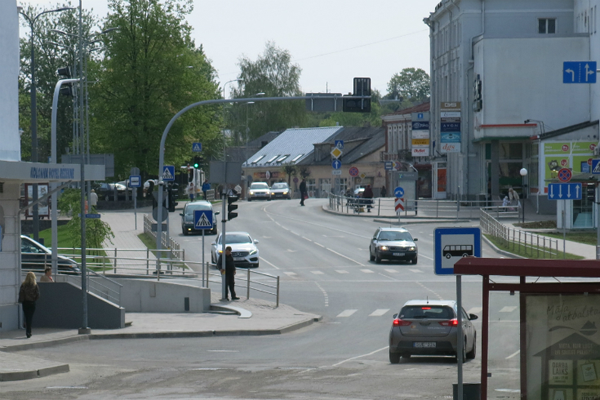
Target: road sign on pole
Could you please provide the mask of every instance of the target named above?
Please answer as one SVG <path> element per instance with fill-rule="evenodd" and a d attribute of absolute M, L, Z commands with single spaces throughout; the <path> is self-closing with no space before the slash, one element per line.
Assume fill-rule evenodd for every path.
<path fill-rule="evenodd" d="M 396 187 L 394 191 L 394 194 L 396 198 L 402 198 L 404 195 L 404 189 L 401 187 Z"/>
<path fill-rule="evenodd" d="M 359 169 L 356 167 L 351 167 L 349 170 L 349 172 L 350 176 L 355 177 L 359 175 Z"/>
<path fill-rule="evenodd" d="M 582 200 L 582 183 L 552 183 L 548 185 L 548 200 Z"/>
<path fill-rule="evenodd" d="M 395 209 L 396 213 L 398 213 L 405 210 L 404 203 L 404 198 L 396 198 L 395 201 Z"/>
<path fill-rule="evenodd" d="M 592 162 L 592 174 L 600 174 L 600 159 L 593 159 Z"/>
<path fill-rule="evenodd" d="M 165 165 L 163 169 L 163 171 L 162 175 L 163 181 L 174 181 L 175 179 L 175 167 L 173 166 Z"/>
<path fill-rule="evenodd" d="M 194 230 L 208 230 L 212 229 L 213 225 L 212 220 L 213 222 L 212 210 L 194 210 Z"/>
<path fill-rule="evenodd" d="M 481 232 L 480 228 L 437 228 L 434 232 L 435 239 L 434 262 L 435 266 L 434 271 L 436 275 L 449 275 L 454 274 L 454 265 L 459 259 L 469 256 L 481 257 Z"/>
<path fill-rule="evenodd" d="M 342 164 L 342 162 L 340 160 L 336 159 L 334 161 L 333 159 L 332 165 L 333 169 L 338 170 L 341 168 Z"/>
<path fill-rule="evenodd" d="M 141 176 L 139 175 L 130 175 L 129 182 L 129 187 L 134 188 L 141 187 Z"/>
<path fill-rule="evenodd" d="M 597 63 L 594 61 L 571 61 L 563 63 L 563 83 L 570 84 L 580 83 L 587 84 L 596 83 L 596 79 Z"/>
<path fill-rule="evenodd" d="M 566 168 L 559 169 L 557 177 L 560 182 L 565 183 L 569 182 L 570 181 L 572 177 L 572 173 L 570 169 Z"/>
<path fill-rule="evenodd" d="M 194 142 L 192 147 L 192 151 L 195 152 L 201 152 L 202 150 L 202 144 L 199 142 Z"/>
<path fill-rule="evenodd" d="M 345 149 L 344 148 L 344 141 L 342 140 L 335 140 L 335 147 L 341 150 Z"/>
<path fill-rule="evenodd" d="M 333 157 L 337 159 L 338 158 L 343 154 L 343 151 L 338 148 L 339 147 L 334 147 L 330 153 Z"/>

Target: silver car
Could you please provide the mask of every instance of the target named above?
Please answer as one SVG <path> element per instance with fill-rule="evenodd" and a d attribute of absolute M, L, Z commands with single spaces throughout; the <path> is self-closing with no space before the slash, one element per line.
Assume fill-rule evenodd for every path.
<path fill-rule="evenodd" d="M 236 267 L 246 267 L 259 268 L 259 250 L 256 245 L 260 242 L 257 240 L 253 240 L 248 232 L 226 232 L 226 246 L 232 246 L 232 254 Z M 219 234 L 217 240 L 211 244 L 211 263 L 216 264 L 219 256 L 222 252 L 222 234 Z"/>
<path fill-rule="evenodd" d="M 413 264 L 417 264 L 418 258 L 418 248 L 416 244 L 417 238 L 413 238 L 411 234 L 405 229 L 397 227 L 386 228 L 381 226 L 375 232 L 373 236 L 369 247 L 370 261 L 374 261 L 379 264 L 383 259 L 392 260 L 399 260 L 408 261 Z"/>
<path fill-rule="evenodd" d="M 389 337 L 389 358 L 391 363 L 399 363 L 400 357 L 409 358 L 413 355 L 448 355 L 457 357 L 457 335 L 458 331 L 457 306 L 455 301 L 433 300 L 412 300 L 405 303 L 399 313 L 395 314 Z M 471 321 L 479 318 L 474 314 L 467 315 L 463 308 L 462 313 L 463 355 L 462 353 L 463 362 L 467 359 L 474 359 L 476 355 L 476 330 Z"/>
<path fill-rule="evenodd" d="M 250 186 L 248 190 L 248 201 L 255 199 L 265 199 L 269 201 L 271 200 L 271 192 L 270 188 L 267 183 L 263 182 L 253 182 Z"/>
<path fill-rule="evenodd" d="M 271 187 L 271 197 L 277 199 L 277 198 L 281 198 L 290 200 L 291 198 L 291 194 L 290 189 L 287 183 L 285 182 L 277 182 L 279 183 L 274 183 Z"/>

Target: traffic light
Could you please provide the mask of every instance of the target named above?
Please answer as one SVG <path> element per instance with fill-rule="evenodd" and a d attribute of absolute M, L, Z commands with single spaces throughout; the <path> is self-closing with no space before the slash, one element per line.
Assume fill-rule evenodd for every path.
<path fill-rule="evenodd" d="M 65 67 L 61 68 L 58 68 L 56 72 L 60 79 L 70 79 L 72 75 L 71 74 L 70 67 Z M 60 94 L 67 96 L 73 96 L 72 83 L 66 83 L 61 86 L 60 90 Z"/>
<path fill-rule="evenodd" d="M 200 168 L 203 164 L 203 157 L 199 156 L 194 156 L 193 161 L 193 167 L 196 168 Z"/>
<path fill-rule="evenodd" d="M 168 211 L 170 212 L 174 212 L 175 208 L 178 204 L 178 202 L 176 202 L 176 194 L 178 189 L 176 185 L 178 185 L 170 183 L 167 188 L 168 202 Z"/>
<path fill-rule="evenodd" d="M 347 98 L 345 95 L 343 98 L 343 112 L 354 112 L 369 113 L 371 110 L 371 99 L 357 99 Z M 354 78 L 354 91 L 352 96 L 371 96 L 371 78 Z"/>
<path fill-rule="evenodd" d="M 232 212 L 238 209 L 238 205 L 232 203 L 234 203 L 240 198 L 237 196 L 228 196 L 227 200 L 228 202 L 228 216 L 227 220 L 229 221 L 238 216 L 238 212 Z"/>

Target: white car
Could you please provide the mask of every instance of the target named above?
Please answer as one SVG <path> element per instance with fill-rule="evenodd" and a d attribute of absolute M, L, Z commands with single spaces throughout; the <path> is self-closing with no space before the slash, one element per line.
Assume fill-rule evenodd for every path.
<path fill-rule="evenodd" d="M 259 268 L 259 250 L 256 245 L 260 242 L 257 240 L 253 240 L 248 232 L 226 232 L 226 246 L 232 246 L 232 254 L 236 267 L 246 267 Z M 222 250 L 222 234 L 219 234 L 216 241 L 211 244 L 211 262 L 215 265 Z"/>
<path fill-rule="evenodd" d="M 264 182 L 253 182 L 248 190 L 248 201 L 255 199 L 265 199 L 269 201 L 271 200 L 271 190 L 268 184 Z"/>

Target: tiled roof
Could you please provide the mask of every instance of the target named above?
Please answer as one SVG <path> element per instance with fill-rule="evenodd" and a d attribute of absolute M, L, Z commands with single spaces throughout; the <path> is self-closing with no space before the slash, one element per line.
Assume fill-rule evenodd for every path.
<path fill-rule="evenodd" d="M 248 167 L 274 166 L 290 163 L 296 164 L 306 157 L 314 150 L 313 144 L 324 142 L 343 127 L 338 126 L 333 127 L 295 128 L 286 130 L 268 144 L 246 160 L 243 166 Z"/>

